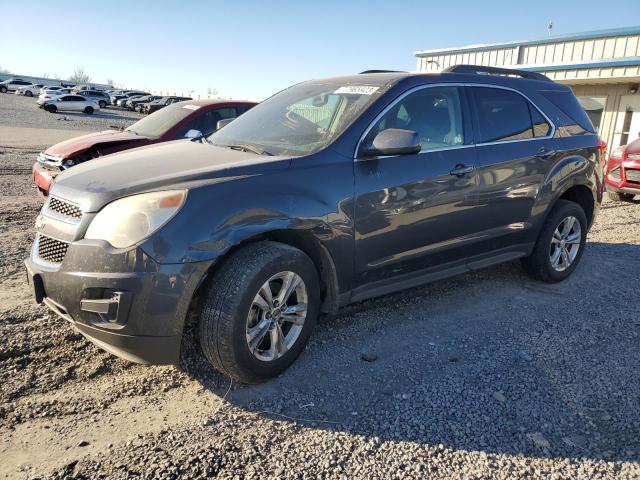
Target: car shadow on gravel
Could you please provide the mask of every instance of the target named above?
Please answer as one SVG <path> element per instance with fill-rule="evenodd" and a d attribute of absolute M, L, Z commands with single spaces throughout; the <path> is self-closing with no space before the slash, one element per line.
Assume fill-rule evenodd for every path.
<path fill-rule="evenodd" d="M 640 245 L 591 242 L 579 268 L 570 279 L 557 285 L 531 281 L 514 262 L 350 306 L 336 318 L 320 322 L 306 351 L 291 368 L 280 377 L 260 385 L 234 385 L 224 400 L 267 419 L 362 435 L 374 442 L 386 440 L 448 446 L 457 449 L 533 456 L 636 461 L 640 460 L 640 358 L 637 352 L 640 328 L 637 307 L 637 267 L 640 263 Z M 181 368 L 222 398 L 229 386 L 229 380 L 208 366 L 190 341 Z M 224 417 L 224 408 L 216 415 Z"/>

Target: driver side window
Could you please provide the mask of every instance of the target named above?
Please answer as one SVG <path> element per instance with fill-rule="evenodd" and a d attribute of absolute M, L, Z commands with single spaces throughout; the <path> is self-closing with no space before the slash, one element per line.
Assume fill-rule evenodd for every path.
<path fill-rule="evenodd" d="M 462 113 L 459 89 L 455 87 L 435 87 L 421 89 L 406 96 L 392 106 L 378 121 L 367 136 L 367 142 L 372 142 L 376 135 L 382 131 L 389 128 L 411 130 L 416 132 L 423 151 L 461 145 L 464 143 Z"/>

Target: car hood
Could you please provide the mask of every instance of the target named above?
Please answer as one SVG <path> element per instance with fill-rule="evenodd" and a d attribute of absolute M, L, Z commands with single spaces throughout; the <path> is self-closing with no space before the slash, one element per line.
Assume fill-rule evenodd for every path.
<path fill-rule="evenodd" d="M 118 143 L 133 142 L 142 140 L 146 140 L 146 138 L 127 131 L 105 130 L 100 132 L 87 134 L 58 143 L 48 148 L 45 152 L 45 154 L 58 157 L 66 158 L 78 152 L 81 152 L 97 144 L 105 145 L 111 143 Z"/>
<path fill-rule="evenodd" d="M 190 140 L 177 140 L 156 145 L 146 146 L 99 158 L 79 165 L 67 170 L 57 176 L 50 194 L 80 204 L 84 212 L 95 212 L 114 199 L 142 192 L 172 188 L 191 188 L 241 177 L 257 175 L 288 168 L 290 161 L 289 157 L 258 155 L 254 153 L 238 151 Z"/>
<path fill-rule="evenodd" d="M 630 154 L 640 154 L 640 139 L 636 139 L 630 143 L 626 146 L 626 151 L 627 155 Z"/>

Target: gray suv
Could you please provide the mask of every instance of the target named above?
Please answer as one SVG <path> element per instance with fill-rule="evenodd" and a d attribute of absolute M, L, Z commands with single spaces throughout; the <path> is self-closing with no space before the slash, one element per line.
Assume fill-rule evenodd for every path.
<path fill-rule="evenodd" d="M 37 235 L 26 267 L 36 300 L 42 302 L 101 347 L 129 360 L 146 363 L 176 363 L 187 318 L 193 321 L 204 354 L 214 367 L 244 382 L 258 381 L 282 373 L 301 353 L 319 316 L 335 314 L 344 305 L 518 258 L 528 273 L 543 282 L 559 282 L 577 268 L 586 246 L 586 235 L 595 218 L 603 191 L 597 134 L 570 89 L 536 73 L 461 65 L 437 75 L 379 71 L 302 83 L 281 91 L 207 137 L 175 141 L 114 154 L 108 162 L 86 162 L 59 175 L 36 223 Z"/>

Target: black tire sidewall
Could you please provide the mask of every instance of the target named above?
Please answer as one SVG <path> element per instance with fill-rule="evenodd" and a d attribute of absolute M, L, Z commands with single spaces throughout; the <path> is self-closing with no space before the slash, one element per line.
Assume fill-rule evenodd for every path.
<path fill-rule="evenodd" d="M 54 105 L 47 105 L 46 108 L 47 111 L 51 113 L 56 113 L 57 111 L 57 107 Z"/>
<path fill-rule="evenodd" d="M 99 104 L 100 108 L 106 108 L 106 102 L 104 101 L 100 101 Z"/>
<path fill-rule="evenodd" d="M 246 365 L 250 371 L 254 372 L 261 377 L 271 377 L 283 371 L 294 362 L 304 348 L 316 322 L 319 310 L 319 287 L 314 265 L 305 255 L 304 257 L 296 256 L 292 258 L 282 259 L 270 262 L 258 273 L 254 277 L 249 283 L 240 303 L 241 307 L 237 310 L 238 317 L 234 323 L 234 330 L 233 334 L 234 348 L 242 365 Z M 256 359 L 250 351 L 246 341 L 246 321 L 250 306 L 259 289 L 272 275 L 289 270 L 301 276 L 307 289 L 308 301 L 307 317 L 300 335 L 292 347 L 283 357 L 267 362 Z"/>
<path fill-rule="evenodd" d="M 253 254 L 258 253 L 259 263 L 245 264 L 242 250 L 238 252 L 236 258 L 228 261 L 225 269 L 224 265 L 209 285 L 200 321 L 200 340 L 204 354 L 215 365 L 217 362 L 226 373 L 243 382 L 256 383 L 278 375 L 290 366 L 304 349 L 316 323 L 320 309 L 320 288 L 318 274 L 314 264 L 308 256 L 298 249 L 282 244 L 267 242 L 265 250 L 254 249 Z M 305 283 L 307 294 L 307 315 L 303 328 L 294 344 L 284 356 L 272 361 L 261 361 L 252 355 L 246 340 L 246 321 L 252 301 L 262 285 L 271 277 L 285 271 L 291 271 L 299 275 Z M 228 298 L 220 297 L 221 282 L 225 282 L 230 277 L 237 287 L 230 290 L 236 292 Z M 210 305 L 218 305 L 218 320 L 216 324 L 216 314 L 212 315 Z M 231 321 L 220 320 L 220 314 Z M 217 355 L 216 359 L 209 356 Z"/>
<path fill-rule="evenodd" d="M 25 94 L 25 96 L 30 97 L 34 96 L 33 95 L 30 91 L 26 91 Z"/>
<path fill-rule="evenodd" d="M 93 114 L 94 109 L 92 107 L 88 106 L 84 109 L 84 112 L 87 114 Z"/>
<path fill-rule="evenodd" d="M 556 206 L 548 218 L 541 233 L 539 240 L 542 257 L 545 261 L 545 273 L 551 282 L 558 282 L 563 280 L 570 276 L 579 264 L 585 249 L 588 226 L 586 216 L 583 209 L 575 202 L 564 201 Z M 551 238 L 554 232 L 561 222 L 569 216 L 573 216 L 579 221 L 581 229 L 581 241 L 579 250 L 575 258 L 570 267 L 563 271 L 558 271 L 552 267 L 549 257 L 551 248 Z"/>

